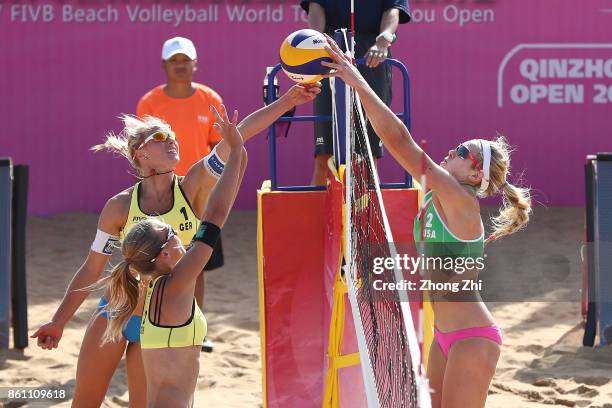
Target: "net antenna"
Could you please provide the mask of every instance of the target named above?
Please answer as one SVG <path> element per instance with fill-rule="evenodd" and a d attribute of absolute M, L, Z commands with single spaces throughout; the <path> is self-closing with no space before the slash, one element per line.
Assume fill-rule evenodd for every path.
<path fill-rule="evenodd" d="M 413 321 L 408 297 L 406 291 L 386 291 L 383 295 L 374 290 L 373 279 L 398 283 L 404 280 L 402 272 L 397 268 L 379 275 L 374 275 L 372 269 L 373 256 L 398 257 L 382 198 L 379 179 L 374 162 L 367 133 L 365 117 L 358 95 L 354 90 L 347 87 L 345 94 L 346 107 L 344 118 L 334 118 L 345 121 L 347 134 L 346 149 L 346 241 L 344 275 L 347 282 L 349 299 L 354 320 L 368 407 L 373 408 L 418 407 L 431 408 L 430 392 L 421 362 L 421 352 Z M 345 49 L 354 50 L 354 41 L 342 31 Z M 351 3 L 352 24 L 354 24 L 354 9 Z"/>
<path fill-rule="evenodd" d="M 354 50 L 355 42 L 355 17 L 354 4 L 354 0 L 351 0 L 351 5 L 350 3 L 351 11 L 351 17 L 350 21 L 351 27 L 351 34 L 350 53 L 351 57 L 354 61 L 355 55 L 355 48 Z M 346 37 L 345 35 L 345 39 L 346 41 Z"/>
<path fill-rule="evenodd" d="M 333 147 L 334 152 L 335 164 L 336 168 L 339 168 L 340 164 L 342 164 L 341 160 L 341 156 L 340 152 L 341 146 L 339 138 L 338 115 L 336 103 L 337 96 L 336 95 L 336 88 L 335 77 L 329 77 L 329 83 L 331 92 L 332 102 L 332 125 Z"/>
<path fill-rule="evenodd" d="M 425 254 L 425 242 L 424 231 L 425 223 L 424 218 L 426 201 L 425 197 L 427 190 L 427 143 L 427 139 L 421 139 L 421 146 L 422 150 L 421 155 L 421 167 L 420 188 L 418 207 L 418 216 L 420 219 L 420 245 L 417 246 L 418 254 Z M 422 307 L 419 312 L 418 332 L 417 332 L 419 344 L 424 344 L 425 318 L 425 312 Z M 421 277 L 425 277 L 426 274 L 424 262 L 420 264 L 419 273 Z M 430 302 L 429 301 L 427 293 L 424 293 L 424 301 Z M 424 368 L 421 366 L 422 372 L 424 372 Z"/>

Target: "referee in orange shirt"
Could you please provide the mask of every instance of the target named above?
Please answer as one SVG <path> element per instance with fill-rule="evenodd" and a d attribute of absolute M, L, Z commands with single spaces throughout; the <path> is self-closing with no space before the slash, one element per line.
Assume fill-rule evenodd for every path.
<path fill-rule="evenodd" d="M 175 37 L 166 41 L 162 48 L 162 68 L 167 78 L 167 83 L 156 87 L 144 95 L 140 100 L 137 107 L 137 116 L 150 115 L 160 118 L 167 122 L 175 133 L 181 149 L 180 160 L 174 172 L 179 176 L 184 176 L 192 165 L 210 153 L 215 144 L 221 141 L 221 136 L 213 129 L 214 119 L 209 106 L 213 105 L 220 113 L 222 101 L 221 97 L 212 89 L 204 85 L 192 81 L 194 73 L 197 69 L 197 55 L 195 47 L 191 40 L 181 37 Z M 224 260 L 220 238 L 205 269 L 210 270 L 223 266 Z M 203 307 L 204 291 L 204 281 L 203 277 L 197 281 L 195 296 L 200 306 Z M 202 350 L 212 352 L 213 344 L 206 338 Z"/>

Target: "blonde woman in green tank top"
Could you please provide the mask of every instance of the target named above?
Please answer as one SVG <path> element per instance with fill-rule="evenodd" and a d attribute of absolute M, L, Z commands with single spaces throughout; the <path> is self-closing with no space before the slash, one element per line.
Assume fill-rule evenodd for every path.
<path fill-rule="evenodd" d="M 505 203 L 498 216 L 492 218 L 493 231 L 486 241 L 494 240 L 517 231 L 527 224 L 531 208 L 529 189 L 513 186 L 508 180 L 510 163 L 510 150 L 504 138 L 500 137 L 493 141 L 479 139 L 466 141 L 451 149 L 440 163 L 435 162 L 416 144 L 407 128 L 377 96 L 365 81 L 348 56 L 328 37 L 329 50 L 335 62 L 322 64 L 335 70 L 328 76 L 338 76 L 358 93 L 367 116 L 375 131 L 392 155 L 413 178 L 420 179 L 424 167 L 427 183 L 426 204 L 415 221 L 415 241 L 425 240 L 425 252 L 433 248 L 444 251 L 451 256 L 482 256 L 484 248 L 484 228 L 480 213 L 479 198 L 501 193 Z M 476 292 L 473 301 L 455 302 L 434 302 L 435 340 L 431 346 L 427 368 L 433 407 L 481 408 L 485 406 L 488 389 L 500 354 L 501 332 L 487 308 Z"/>
<path fill-rule="evenodd" d="M 207 165 L 208 156 L 196 163 L 183 178 L 176 177 L 173 170 L 179 158 L 180 149 L 168 124 L 154 117 L 139 118 L 125 114 L 122 118 L 125 126 L 120 134 L 109 134 L 105 143 L 94 147 L 95 150 L 105 149 L 125 157 L 141 180 L 137 185 L 125 189 L 108 200 L 101 212 L 98 223 L 98 235 L 104 236 L 104 242 L 109 244 L 96 245 L 96 239 L 84 262 L 72 279 L 61 302 L 50 321 L 31 334 L 41 348 L 51 350 L 58 347 L 65 326 L 91 292 L 91 288 L 102 274 L 109 260 L 113 245 L 138 218 L 157 218 L 171 224 L 186 245 L 196 231 L 199 218 L 204 212 L 209 195 L 218 178 L 213 172 L 215 165 Z M 101 345 L 108 323 L 107 316 L 108 304 L 101 301 L 98 311 L 92 318 L 84 335 L 79 354 L 72 406 L 76 408 L 96 408 L 102 405 L 114 372 L 125 354 L 130 408 L 144 408 L 146 404 L 146 389 L 139 337 L 140 327 L 140 313 L 142 309 L 146 291 L 143 286 L 139 297 L 137 311 L 127 323 L 121 337 Z M 245 141 L 264 130 L 284 113 L 294 107 L 313 100 L 320 91 L 318 86 L 307 88 L 296 85 L 290 89 L 275 102 L 251 114 L 241 121 L 237 127 Z M 229 150 L 225 142 L 220 142 L 216 151 L 221 160 L 227 160 Z M 204 280 L 201 274 L 197 281 L 196 291 L 198 302 L 203 302 Z M 102 299 L 110 303 L 113 294 L 107 291 Z"/>

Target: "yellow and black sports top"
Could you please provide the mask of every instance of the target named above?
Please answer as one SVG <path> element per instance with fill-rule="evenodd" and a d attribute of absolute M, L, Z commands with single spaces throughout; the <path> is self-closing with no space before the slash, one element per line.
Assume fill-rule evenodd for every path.
<path fill-rule="evenodd" d="M 162 275 L 150 282 L 147 289 L 142 318 L 140 332 L 141 349 L 176 348 L 194 346 L 201 346 L 207 331 L 207 322 L 201 310 L 197 304 L 195 298 L 193 300 L 191 314 L 189 318 L 183 325 L 177 326 L 166 326 L 159 324 L 161 316 L 161 309 L 163 302 L 163 295 L 168 275 Z M 153 311 L 150 309 L 151 299 L 154 289 L 159 281 L 159 286 L 156 293 L 156 306 Z"/>
<path fill-rule="evenodd" d="M 121 241 L 133 225 L 144 219 L 151 218 L 157 219 L 168 224 L 174 229 L 185 247 L 190 243 L 198 228 L 200 221 L 196 216 L 190 204 L 180 186 L 178 177 L 174 176 L 172 189 L 173 195 L 173 206 L 169 211 L 163 214 L 146 214 L 140 207 L 139 202 L 141 187 L 141 182 L 137 183 L 131 193 L 131 201 L 127 221 L 123 229 L 120 234 Z"/>

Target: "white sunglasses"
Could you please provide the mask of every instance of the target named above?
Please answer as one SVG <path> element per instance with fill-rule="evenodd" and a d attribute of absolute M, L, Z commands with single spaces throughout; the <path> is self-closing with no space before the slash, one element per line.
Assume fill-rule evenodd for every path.
<path fill-rule="evenodd" d="M 176 140 L 176 136 L 174 132 L 170 131 L 158 131 L 150 135 L 142 142 L 138 148 L 138 149 L 142 148 L 145 144 L 152 140 L 156 142 L 164 142 L 168 139 L 175 141 Z"/>

